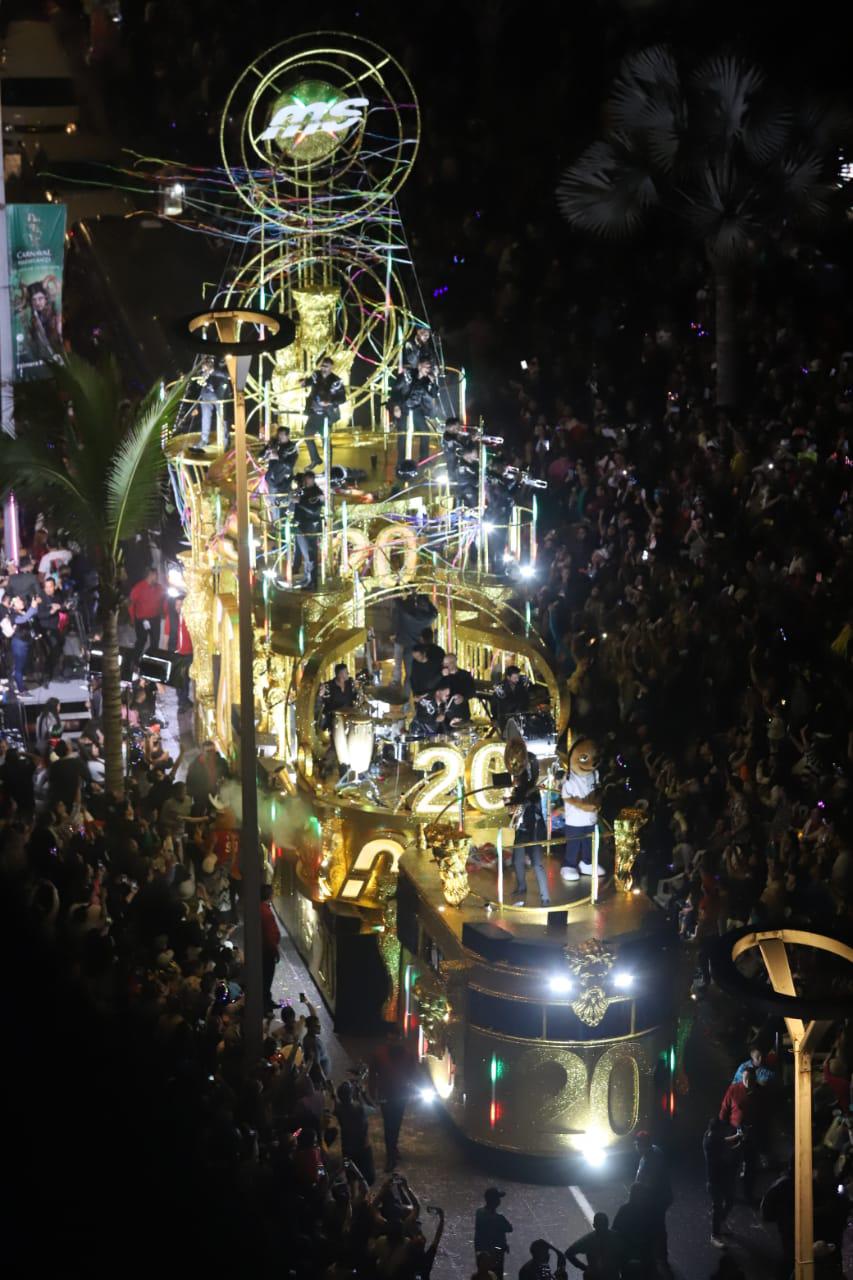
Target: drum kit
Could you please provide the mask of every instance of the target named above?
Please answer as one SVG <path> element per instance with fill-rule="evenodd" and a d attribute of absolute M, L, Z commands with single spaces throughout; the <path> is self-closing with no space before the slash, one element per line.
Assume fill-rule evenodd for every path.
<path fill-rule="evenodd" d="M 404 759 L 406 694 L 398 685 L 382 686 L 357 682 L 358 698 L 355 706 L 336 711 L 333 716 L 332 737 L 338 761 L 348 769 L 336 786 L 336 790 L 363 788 L 378 802 L 379 796 L 375 783 L 369 774 L 375 758 L 400 762 Z"/>
<path fill-rule="evenodd" d="M 380 685 L 356 678 L 357 701 L 355 706 L 338 710 L 333 713 L 332 736 L 337 760 L 347 770 L 336 785 L 335 790 L 362 789 L 379 803 L 379 793 L 372 774 L 383 765 L 400 765 L 412 759 L 415 745 L 421 745 L 423 739 L 407 731 L 408 696 L 400 684 Z M 536 709 L 514 714 L 505 725 L 507 769 L 514 774 L 532 754 L 547 772 L 540 786 L 555 790 L 559 789 L 556 727 L 552 713 L 545 704 Z M 429 738 L 430 742 L 453 744 L 465 755 L 483 739 L 483 725 L 468 724 L 456 729 L 452 735 Z"/>

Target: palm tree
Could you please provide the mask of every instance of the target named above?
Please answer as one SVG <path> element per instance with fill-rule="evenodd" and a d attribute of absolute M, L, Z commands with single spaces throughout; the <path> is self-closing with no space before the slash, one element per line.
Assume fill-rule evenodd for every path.
<path fill-rule="evenodd" d="M 752 255 L 759 240 L 792 225 L 818 221 L 827 214 L 834 190 L 838 189 L 840 122 L 832 112 L 781 105 L 770 95 L 763 72 L 730 54 L 717 55 L 684 72 L 669 49 L 656 45 L 627 57 L 621 65 L 605 108 L 606 131 L 565 171 L 557 191 L 559 207 L 571 226 L 606 238 L 626 237 L 636 232 L 654 210 L 673 217 L 703 248 L 714 280 L 717 402 L 728 407 L 736 403 L 736 315 L 733 289 L 738 268 Z"/>
<path fill-rule="evenodd" d="M 16 399 L 18 438 L 0 437 L 0 484 L 56 513 L 94 557 L 99 576 L 99 616 L 103 637 L 103 727 L 105 743 L 105 785 L 116 797 L 124 793 L 118 629 L 122 542 L 145 528 L 156 512 L 165 460 L 160 435 L 175 413 L 184 388 L 180 382 L 165 395 L 158 385 L 136 406 L 125 400 L 117 367 L 113 361 L 98 368 L 70 354 L 47 383 L 25 385 Z"/>

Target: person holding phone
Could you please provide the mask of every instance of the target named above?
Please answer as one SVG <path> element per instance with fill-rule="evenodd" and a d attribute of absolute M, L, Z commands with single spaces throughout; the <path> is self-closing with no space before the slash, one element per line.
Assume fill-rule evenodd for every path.
<path fill-rule="evenodd" d="M 274 1037 L 281 1045 L 300 1044 L 307 1030 L 308 1017 L 316 1016 L 316 1011 L 314 1007 L 305 997 L 304 993 L 300 993 L 299 997 L 300 1003 L 305 1004 L 309 1015 L 297 1017 L 296 1009 L 289 1003 L 282 1004 L 279 1011 L 275 1012 L 268 1025 L 267 1034 Z"/>
<path fill-rule="evenodd" d="M 530 1246 L 530 1258 L 519 1270 L 519 1280 L 556 1280 L 561 1275 L 565 1276 L 564 1258 L 560 1251 L 545 1240 L 540 1238 L 533 1241 Z M 552 1249 L 556 1256 L 555 1267 L 553 1271 L 550 1264 L 550 1256 Z"/>

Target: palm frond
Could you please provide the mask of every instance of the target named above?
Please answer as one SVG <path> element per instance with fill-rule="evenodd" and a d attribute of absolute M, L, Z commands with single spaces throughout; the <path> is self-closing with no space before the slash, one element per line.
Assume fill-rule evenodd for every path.
<path fill-rule="evenodd" d="M 845 106 L 836 102 L 830 103 L 812 100 L 801 103 L 792 115 L 792 136 L 796 144 L 804 145 L 827 159 L 832 169 L 838 165 L 840 151 L 849 145 L 850 138 L 853 133 L 853 113 Z"/>
<path fill-rule="evenodd" d="M 120 375 L 116 361 L 111 356 L 95 366 L 72 353 L 56 369 L 55 382 L 68 464 L 82 489 L 93 494 L 93 499 L 101 505 L 110 461 L 123 436 L 126 415 L 122 412 L 122 391 Z"/>
<path fill-rule="evenodd" d="M 115 557 L 123 540 L 143 528 L 156 509 L 159 498 L 159 480 L 167 464 L 161 446 L 161 434 L 164 426 L 173 418 L 185 390 L 185 381 L 181 380 L 163 400 L 156 389 L 150 393 L 140 407 L 135 422 L 125 433 L 110 462 L 105 487 L 105 513 L 108 532 L 108 554 Z"/>
<path fill-rule="evenodd" d="M 121 433 L 121 407 L 122 395 L 120 374 L 115 360 L 111 358 L 96 366 L 70 352 L 56 370 L 56 381 L 61 391 L 68 397 L 73 409 L 73 430 L 82 448 L 95 450 L 101 457 L 109 454 Z"/>
<path fill-rule="evenodd" d="M 741 136 L 744 153 L 748 161 L 759 166 L 767 166 L 776 161 L 787 145 L 790 138 L 793 114 L 790 108 L 778 106 L 765 101 L 755 101 L 751 106 L 745 121 Z"/>
<path fill-rule="evenodd" d="M 785 157 L 779 167 L 781 212 L 790 217 L 820 218 L 825 216 L 830 206 L 832 193 L 831 185 L 824 181 L 824 164 L 822 158 L 814 153 L 801 151 Z"/>
<path fill-rule="evenodd" d="M 626 55 L 620 64 L 617 79 L 621 80 L 632 81 L 649 86 L 659 86 L 680 95 L 680 74 L 673 52 L 665 45 L 655 45 Z"/>
<path fill-rule="evenodd" d="M 97 546 L 103 532 L 102 515 L 98 505 L 70 472 L 58 448 L 54 457 L 38 443 L 24 438 L 11 438 L 0 435 L 0 487 L 4 492 L 13 487 L 20 494 L 41 502 L 45 500 L 45 490 L 54 495 L 58 511 L 60 502 L 64 519 L 69 525 L 73 524 L 86 540 Z"/>
<path fill-rule="evenodd" d="M 630 235 L 639 227 L 647 210 L 658 203 L 659 198 L 653 175 L 632 150 L 630 140 L 624 135 L 614 135 L 610 140 L 593 143 L 574 164 L 566 170 L 557 189 L 557 200 L 564 217 L 576 228 L 607 238 L 623 238 Z"/>
<path fill-rule="evenodd" d="M 758 225 L 758 192 L 743 176 L 729 166 L 717 166 L 708 162 L 701 173 L 700 178 L 690 190 L 681 192 L 681 213 L 696 238 L 702 240 L 711 261 L 731 261 L 746 255 L 751 249 Z"/>
<path fill-rule="evenodd" d="M 623 60 L 606 108 L 606 115 L 615 130 L 628 134 L 642 133 L 645 145 L 654 164 L 669 173 L 675 164 L 686 119 L 685 107 L 676 62 L 666 47 L 656 46 L 632 55 Z"/>
<path fill-rule="evenodd" d="M 764 75 L 758 68 L 746 64 L 732 54 L 721 54 L 708 59 L 699 66 L 690 78 L 690 88 L 696 99 L 696 109 L 703 115 L 703 132 L 707 133 L 709 141 L 717 141 L 724 146 L 741 137 L 746 126 L 751 101 L 764 84 Z"/>

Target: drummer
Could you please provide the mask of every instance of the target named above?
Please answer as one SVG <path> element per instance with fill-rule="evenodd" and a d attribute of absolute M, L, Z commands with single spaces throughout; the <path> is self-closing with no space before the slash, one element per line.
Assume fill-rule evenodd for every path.
<path fill-rule="evenodd" d="M 423 694 L 417 704 L 416 711 L 410 726 L 410 736 L 418 738 L 425 738 L 446 734 L 456 727 L 459 721 L 453 713 L 450 685 L 442 683 L 433 692 Z"/>
<path fill-rule="evenodd" d="M 451 692 L 451 703 L 453 718 L 460 724 L 469 723 L 471 719 L 470 700 L 476 693 L 476 684 L 472 673 L 459 667 L 455 654 L 445 654 L 441 669 L 442 682 L 449 684 Z"/>
<path fill-rule="evenodd" d="M 416 703 L 426 694 L 435 690 L 442 678 L 442 668 L 443 650 L 427 642 L 421 641 L 414 645 L 411 651 L 412 661 L 410 671 L 410 680 L 412 695 Z M 441 657 L 430 653 L 437 648 Z"/>
<path fill-rule="evenodd" d="M 350 677 L 346 663 L 336 663 L 333 679 L 322 684 L 319 690 L 322 710 L 321 729 L 332 731 L 334 712 L 354 707 L 357 701 L 357 690 L 354 680 Z"/>

